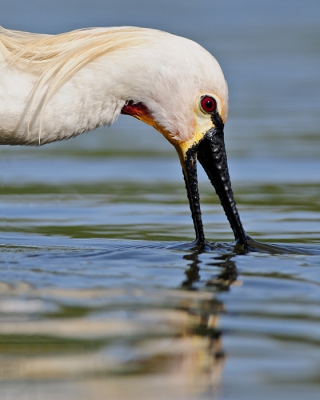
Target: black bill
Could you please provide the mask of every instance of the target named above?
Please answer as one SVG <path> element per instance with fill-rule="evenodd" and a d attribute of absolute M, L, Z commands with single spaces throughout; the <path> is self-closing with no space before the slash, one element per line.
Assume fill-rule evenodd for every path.
<path fill-rule="evenodd" d="M 200 245 L 205 245 L 205 239 L 201 215 L 199 194 L 198 189 L 197 170 L 196 161 L 199 160 L 214 187 L 219 198 L 234 234 L 237 244 L 242 244 L 246 249 L 248 238 L 243 228 L 234 198 L 228 168 L 227 159 L 224 141 L 224 133 L 223 131 L 224 125 L 218 113 L 212 114 L 212 119 L 215 126 L 207 132 L 202 140 L 197 144 L 190 148 L 186 154 L 184 175 L 185 177 L 186 187 L 196 234 L 196 243 Z"/>

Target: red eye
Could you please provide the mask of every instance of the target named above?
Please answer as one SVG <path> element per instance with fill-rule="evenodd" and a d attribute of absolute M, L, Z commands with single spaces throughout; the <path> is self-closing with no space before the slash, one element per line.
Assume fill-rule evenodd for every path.
<path fill-rule="evenodd" d="M 213 98 L 208 96 L 204 96 L 201 100 L 201 106 L 204 112 L 205 111 L 207 113 L 211 113 L 216 110 L 216 106 L 217 106 L 216 102 Z"/>

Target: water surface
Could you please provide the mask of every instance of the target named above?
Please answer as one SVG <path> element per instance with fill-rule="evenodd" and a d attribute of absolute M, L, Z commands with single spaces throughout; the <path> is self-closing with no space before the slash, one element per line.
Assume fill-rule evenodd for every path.
<path fill-rule="evenodd" d="M 261 244 L 252 243 L 253 249 L 245 255 L 232 245 L 233 235 L 218 200 L 204 173 L 199 171 L 201 202 L 206 235 L 212 246 L 202 253 L 190 246 L 194 234 L 180 166 L 173 148 L 156 132 L 131 118 L 122 116 L 114 127 L 86 134 L 71 141 L 35 149 L 2 147 L 0 155 L 0 392 L 3 399 L 224 399 L 318 399 L 320 388 L 320 170 L 319 148 L 320 104 L 318 1 L 268 2 L 265 6 L 252 1 L 204 2 L 149 2 L 147 6 L 136 2 L 135 7 L 123 0 L 115 7 L 98 1 L 82 3 L 68 11 L 59 1 L 42 9 L 30 4 L 29 18 L 17 15 L 15 2 L 2 4 L 3 25 L 14 28 L 56 32 L 82 26 L 126 24 L 158 27 L 197 40 L 217 56 L 226 74 L 230 89 L 230 115 L 225 131 L 231 179 L 242 221 L 248 234 Z"/>

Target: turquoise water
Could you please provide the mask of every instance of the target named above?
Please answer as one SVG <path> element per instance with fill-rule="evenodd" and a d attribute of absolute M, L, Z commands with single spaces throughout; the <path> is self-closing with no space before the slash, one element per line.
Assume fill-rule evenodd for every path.
<path fill-rule="evenodd" d="M 9 28 L 56 32 L 83 26 L 128 24 L 150 26 L 171 31 L 197 40 L 216 55 L 225 72 L 230 87 L 230 113 L 225 132 L 231 178 L 241 218 L 247 233 L 262 244 L 247 255 L 239 254 L 232 244 L 233 236 L 218 200 L 204 173 L 199 173 L 201 202 L 206 235 L 212 250 L 201 253 L 190 249 L 194 234 L 180 166 L 174 150 L 156 131 L 129 117 L 122 116 L 112 128 L 99 130 L 67 142 L 32 149 L 0 147 L 0 398 L 7 399 L 262 399 L 318 399 L 320 387 L 320 193 L 319 128 L 320 124 L 319 23 L 320 7 L 316 1 L 271 1 L 263 5 L 252 1 L 170 2 L 127 3 L 123 0 L 112 5 L 102 2 L 54 3 L 32 4 L 26 10 L 21 2 L 2 2 L 1 24 Z"/>

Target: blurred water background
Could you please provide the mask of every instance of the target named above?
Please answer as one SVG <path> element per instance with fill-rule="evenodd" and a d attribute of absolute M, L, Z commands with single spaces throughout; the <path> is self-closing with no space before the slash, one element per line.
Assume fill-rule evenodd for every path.
<path fill-rule="evenodd" d="M 36 148 L 0 147 L 0 399 L 238 399 L 320 399 L 320 147 L 320 1 L 272 0 L 261 2 L 250 0 L 101 1 L 55 0 L 0 0 L 0 24 L 7 28 L 37 32 L 56 33 L 89 26 L 135 25 L 165 30 L 197 41 L 215 55 L 224 70 L 230 90 L 230 111 L 225 133 L 231 179 L 243 224 L 249 235 L 260 242 L 279 245 L 276 249 L 242 255 L 234 254 L 231 230 L 217 198 L 204 173 L 200 172 L 200 190 L 206 237 L 215 244 L 210 252 L 199 254 L 183 246 L 194 238 L 194 234 L 180 167 L 174 149 L 155 130 L 125 115 L 110 128 L 104 128 L 69 141 Z"/>

